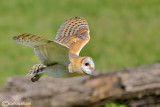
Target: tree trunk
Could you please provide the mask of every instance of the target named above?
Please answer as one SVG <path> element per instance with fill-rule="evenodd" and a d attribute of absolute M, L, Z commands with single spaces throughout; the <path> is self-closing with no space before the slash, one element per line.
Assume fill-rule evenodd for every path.
<path fill-rule="evenodd" d="M 91 76 L 82 77 L 78 77 L 66 79 L 57 79 L 50 77 L 46 76 L 42 77 L 39 81 L 34 83 L 30 81 L 30 77 L 22 76 L 15 76 L 8 79 L 8 80 L 0 92 L 0 101 L 18 101 L 31 102 L 32 107 L 73 107 L 71 106 L 78 107 L 83 106 L 94 107 L 98 107 L 103 106 L 110 103 L 122 104 L 127 105 L 131 107 L 135 107 L 154 106 L 152 107 L 160 106 L 160 63 L 156 63 L 148 66 L 142 66 L 134 68 L 128 68 L 114 72 L 105 73 L 103 72 L 97 72 Z"/>

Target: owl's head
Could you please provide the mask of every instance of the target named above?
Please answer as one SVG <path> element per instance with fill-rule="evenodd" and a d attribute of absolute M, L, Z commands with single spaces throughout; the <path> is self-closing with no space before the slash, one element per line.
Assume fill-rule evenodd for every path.
<path fill-rule="evenodd" d="M 83 73 L 88 74 L 92 74 L 95 68 L 94 62 L 93 62 L 92 58 L 88 57 L 87 57 L 83 59 L 82 58 L 81 65 L 81 69 Z"/>
<path fill-rule="evenodd" d="M 69 66 L 69 72 L 72 73 L 77 73 L 81 75 L 88 75 L 92 74 L 95 68 L 94 62 L 93 61 L 91 57 L 78 57 L 71 59 L 71 62 Z"/>

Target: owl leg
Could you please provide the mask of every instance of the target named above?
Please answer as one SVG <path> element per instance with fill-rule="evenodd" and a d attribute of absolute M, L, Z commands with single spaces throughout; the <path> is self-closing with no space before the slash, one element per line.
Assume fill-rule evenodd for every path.
<path fill-rule="evenodd" d="M 32 83 L 33 82 L 38 81 L 40 77 L 44 74 L 45 70 L 44 72 L 45 68 L 47 68 L 47 66 L 42 64 L 36 64 L 36 66 L 35 64 L 29 72 L 28 75 L 33 75 L 35 76 L 31 78 Z"/>

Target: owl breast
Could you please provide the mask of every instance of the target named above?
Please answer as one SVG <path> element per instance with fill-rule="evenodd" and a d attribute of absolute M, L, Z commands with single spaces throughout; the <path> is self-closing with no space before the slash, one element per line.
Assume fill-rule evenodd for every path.
<path fill-rule="evenodd" d="M 63 65 L 59 64 L 58 64 L 51 66 L 47 67 L 45 71 L 46 73 L 47 74 L 54 77 L 55 78 L 69 78 L 79 76 L 83 75 L 82 74 L 76 73 L 70 73 L 68 69 L 68 66 Z"/>

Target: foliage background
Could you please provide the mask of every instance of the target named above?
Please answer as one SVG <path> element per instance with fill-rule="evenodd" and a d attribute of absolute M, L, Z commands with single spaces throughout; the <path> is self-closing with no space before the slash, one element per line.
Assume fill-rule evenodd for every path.
<path fill-rule="evenodd" d="M 97 70 L 112 70 L 119 69 L 130 66 L 137 66 L 143 64 L 149 64 L 160 60 L 160 46 L 159 48 L 160 40 L 160 0 L 33 0 L 1 0 L 0 7 L 0 86 L 6 81 L 7 77 L 15 75 L 26 75 L 31 67 L 35 64 L 40 62 L 36 56 L 31 48 L 15 43 L 12 39 L 13 36 L 18 35 L 24 33 L 30 33 L 39 35 L 47 38 L 54 39 L 59 28 L 62 23 L 66 20 L 73 17 L 78 16 L 84 17 L 88 21 L 90 29 L 91 40 L 82 50 L 80 54 L 82 56 L 90 56 L 94 59 Z"/>

